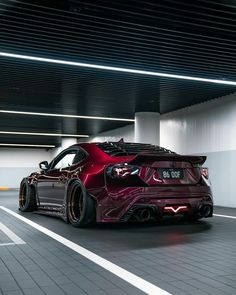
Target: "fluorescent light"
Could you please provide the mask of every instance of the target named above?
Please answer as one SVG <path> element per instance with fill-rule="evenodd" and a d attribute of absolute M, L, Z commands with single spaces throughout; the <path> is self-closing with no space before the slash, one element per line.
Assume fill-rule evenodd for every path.
<path fill-rule="evenodd" d="M 75 115 L 65 114 L 46 113 L 36 112 L 28 112 L 20 111 L 4 110 L 0 110 L 0 113 L 2 113 L 16 114 L 25 115 L 42 116 L 59 117 L 70 118 L 89 119 L 103 120 L 118 121 L 123 121 L 132 122 L 136 121 L 134 119 L 116 118 L 106 117 L 88 116 Z"/>
<path fill-rule="evenodd" d="M 89 137 L 89 135 L 85 135 L 71 134 L 62 134 L 46 133 L 25 132 L 21 132 L 5 131 L 0 131 L 0 134 L 6 134 L 19 135 L 36 136 L 44 136 L 61 137 L 87 137 L 85 138 Z"/>
<path fill-rule="evenodd" d="M 33 144 L 13 144 L 9 143 L 7 144 L 3 143 L 0 143 L 0 146 L 4 146 L 19 147 L 39 147 L 50 148 L 54 148 L 57 146 L 53 145 L 49 145 Z"/>
<path fill-rule="evenodd" d="M 77 62 L 62 60 L 32 56 L 17 54 L 10 53 L 6 52 L 0 52 L 0 56 L 14 58 L 43 62 L 54 63 L 58 64 L 74 66 L 79 67 L 83 67 L 97 69 L 113 71 L 129 73 L 134 74 L 138 74 L 145 75 L 162 77 L 171 78 L 182 79 L 187 80 L 204 82 L 221 84 L 232 85 L 236 85 L 236 81 L 230 81 L 215 79 L 210 79 L 191 76 L 180 75 L 170 74 L 159 72 L 148 71 L 132 69 L 119 67 L 106 66 L 86 63 Z"/>

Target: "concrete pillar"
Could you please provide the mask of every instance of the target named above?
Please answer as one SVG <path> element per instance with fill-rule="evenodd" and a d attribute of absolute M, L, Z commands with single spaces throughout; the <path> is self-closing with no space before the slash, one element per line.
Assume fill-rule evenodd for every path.
<path fill-rule="evenodd" d="M 51 155 L 53 159 L 56 156 L 62 151 L 72 145 L 77 143 L 77 138 L 62 138 L 61 145 L 60 147 L 55 148 L 51 150 Z"/>
<path fill-rule="evenodd" d="M 63 150 L 67 148 L 72 145 L 76 144 L 77 142 L 77 138 L 68 138 L 64 137 L 66 138 L 62 138 L 61 145 L 61 149 Z"/>
<path fill-rule="evenodd" d="M 159 145 L 160 141 L 160 114 L 156 112 L 139 112 L 135 113 L 135 142 L 140 143 L 148 143 L 152 144 Z"/>

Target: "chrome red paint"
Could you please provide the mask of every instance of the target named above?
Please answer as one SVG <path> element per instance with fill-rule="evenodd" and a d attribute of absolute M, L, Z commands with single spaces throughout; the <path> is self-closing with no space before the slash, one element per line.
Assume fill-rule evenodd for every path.
<path fill-rule="evenodd" d="M 82 149 L 87 155 L 85 159 L 78 163 L 66 168 L 49 170 L 43 173 L 34 173 L 28 177 L 28 181 L 35 186 L 38 198 L 38 207 L 53 211 L 58 210 L 64 213 L 67 203 L 67 192 L 71 182 L 75 179 L 79 180 L 81 184 L 94 199 L 96 203 L 96 216 L 97 222 L 118 222 L 128 220 L 133 209 L 141 206 L 155 209 L 156 214 L 160 217 L 168 213 L 186 213 L 189 215 L 195 215 L 200 212 L 202 207 L 208 205 L 213 209 L 213 203 L 210 183 L 202 174 L 201 166 L 207 157 L 193 156 L 183 156 L 175 154 L 155 154 L 139 153 L 135 155 L 121 156 L 110 156 L 99 148 L 95 143 L 82 143 L 68 148 L 73 150 Z M 181 179 L 163 179 L 160 174 L 158 168 L 164 168 L 173 169 L 183 169 L 185 176 Z M 110 177 L 108 171 L 109 167 L 121 168 L 114 171 L 117 173 L 116 177 Z M 131 174 L 126 172 L 130 172 L 131 167 L 138 167 L 138 173 Z M 129 167 L 128 171 L 123 167 Z"/>

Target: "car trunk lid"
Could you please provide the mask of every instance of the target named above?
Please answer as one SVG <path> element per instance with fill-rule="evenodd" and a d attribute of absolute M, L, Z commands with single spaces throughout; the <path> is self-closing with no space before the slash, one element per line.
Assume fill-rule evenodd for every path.
<path fill-rule="evenodd" d="M 206 158 L 205 156 L 188 156 L 173 154 L 164 154 L 160 155 L 150 154 L 137 154 L 128 164 L 133 165 L 140 167 L 139 176 L 144 183 L 149 186 L 162 185 L 193 185 L 198 183 L 201 179 L 201 175 L 200 166 L 205 162 Z"/>

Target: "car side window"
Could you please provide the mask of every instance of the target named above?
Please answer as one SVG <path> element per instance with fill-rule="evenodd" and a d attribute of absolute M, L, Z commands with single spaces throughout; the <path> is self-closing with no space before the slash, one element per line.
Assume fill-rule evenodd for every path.
<path fill-rule="evenodd" d="M 74 159 L 73 162 L 73 164 L 78 164 L 79 163 L 86 158 L 86 153 L 82 150 L 80 149 L 77 153 L 77 154 Z"/>
<path fill-rule="evenodd" d="M 77 151 L 73 150 L 71 151 L 67 152 L 69 153 L 64 154 L 64 156 L 54 163 L 52 167 L 50 168 L 53 169 L 60 169 L 65 168 L 71 166 L 74 162 L 74 160 L 77 154 Z"/>

